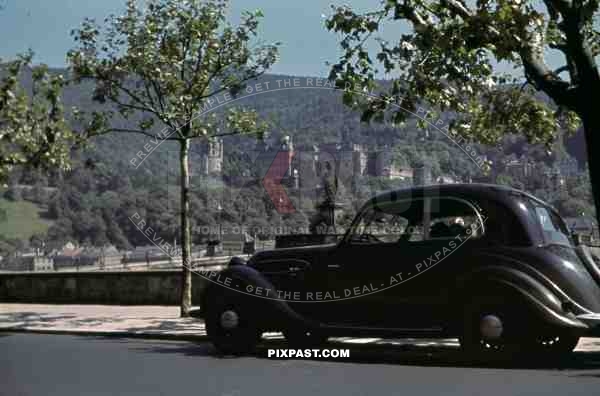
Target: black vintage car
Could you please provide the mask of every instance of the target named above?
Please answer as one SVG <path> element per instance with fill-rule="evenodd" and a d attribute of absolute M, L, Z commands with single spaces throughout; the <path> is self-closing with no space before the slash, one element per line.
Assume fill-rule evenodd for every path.
<path fill-rule="evenodd" d="M 226 353 L 250 352 L 265 331 L 282 331 L 291 344 L 307 346 L 319 344 L 331 336 L 458 337 L 464 349 L 475 353 L 532 352 L 558 354 L 572 351 L 581 336 L 600 335 L 600 271 L 584 246 L 575 246 L 567 228 L 555 209 L 526 192 L 495 185 L 475 184 L 452 184 L 404 189 L 381 194 L 368 201 L 359 212 L 345 235 L 335 244 L 278 249 L 256 253 L 246 262 L 236 257 L 207 287 L 202 302 L 208 335 L 216 347 Z"/>

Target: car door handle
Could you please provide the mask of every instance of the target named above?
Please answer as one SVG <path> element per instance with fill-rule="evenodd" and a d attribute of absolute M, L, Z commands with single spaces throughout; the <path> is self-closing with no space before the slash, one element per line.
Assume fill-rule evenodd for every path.
<path fill-rule="evenodd" d="M 341 267 L 341 265 L 339 264 L 329 264 L 327 265 L 328 269 L 340 269 Z"/>

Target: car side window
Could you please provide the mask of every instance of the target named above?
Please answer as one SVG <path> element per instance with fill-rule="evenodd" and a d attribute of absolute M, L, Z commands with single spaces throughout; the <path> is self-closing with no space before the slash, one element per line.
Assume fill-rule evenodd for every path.
<path fill-rule="evenodd" d="M 485 228 L 480 215 L 474 205 L 465 200 L 456 198 L 431 198 L 427 204 L 425 210 L 425 221 L 428 228 L 428 232 L 427 239 L 431 240 L 442 239 L 449 239 L 463 236 L 477 239 L 482 237 Z"/>
<path fill-rule="evenodd" d="M 364 211 L 350 236 L 350 242 L 354 244 L 395 243 L 401 241 L 411 242 L 423 240 L 423 231 L 420 213 L 422 209 L 422 204 L 411 205 L 405 202 L 402 204 L 395 203 L 370 207 Z"/>
<path fill-rule="evenodd" d="M 517 246 L 527 246 L 529 245 L 527 236 L 523 227 L 512 211 L 508 208 L 495 202 L 489 201 L 484 202 L 485 209 L 484 211 L 486 232 L 485 238 L 490 242 L 495 244 Z"/>

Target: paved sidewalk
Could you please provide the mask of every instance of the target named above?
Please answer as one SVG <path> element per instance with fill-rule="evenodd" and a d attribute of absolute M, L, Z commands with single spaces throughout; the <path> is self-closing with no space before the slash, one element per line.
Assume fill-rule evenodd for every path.
<path fill-rule="evenodd" d="M 142 336 L 162 338 L 185 338 L 206 337 L 203 320 L 196 318 L 179 318 L 179 307 L 167 306 L 118 306 L 96 305 L 53 305 L 31 304 L 0 304 L 0 330 L 29 331 L 33 332 L 66 333 Z"/>
<path fill-rule="evenodd" d="M 31 332 L 121 336 L 136 337 L 201 340 L 206 337 L 204 322 L 197 318 L 179 318 L 179 307 L 167 306 L 118 306 L 96 305 L 53 305 L 31 304 L 0 304 L 0 331 L 27 331 Z M 427 347 L 441 346 L 446 347 L 458 347 L 457 339 L 394 339 L 341 337 L 332 339 L 332 341 L 352 344 L 375 344 L 411 345 Z M 600 351 L 600 339 L 582 338 L 575 350 L 581 351 Z M 279 333 L 265 334 L 265 338 L 282 338 Z"/>

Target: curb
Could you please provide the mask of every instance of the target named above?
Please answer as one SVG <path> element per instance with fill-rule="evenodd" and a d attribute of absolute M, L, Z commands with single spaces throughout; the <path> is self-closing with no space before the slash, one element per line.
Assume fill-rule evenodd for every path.
<path fill-rule="evenodd" d="M 39 334 L 62 335 L 88 336 L 123 338 L 152 339 L 168 340 L 191 341 L 208 341 L 208 335 L 197 335 L 185 334 L 181 335 L 173 334 L 145 333 L 139 332 L 140 333 L 124 331 L 88 331 L 66 330 L 40 329 L 14 328 L 0 328 L 0 333 L 24 333 Z"/>

